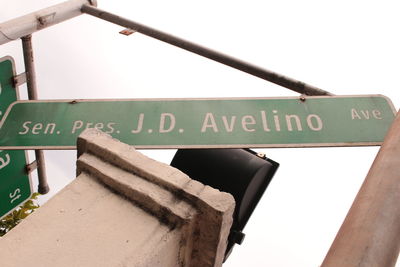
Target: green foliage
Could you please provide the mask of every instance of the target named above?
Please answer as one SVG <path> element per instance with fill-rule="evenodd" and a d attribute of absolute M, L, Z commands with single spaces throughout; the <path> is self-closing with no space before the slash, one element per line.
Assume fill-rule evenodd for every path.
<path fill-rule="evenodd" d="M 0 221 L 0 236 L 3 236 L 18 224 L 36 209 L 39 208 L 39 205 L 35 204 L 35 201 L 40 194 L 38 193 L 34 193 L 31 198 L 31 199 L 27 201 L 22 205 L 16 209 L 11 213 L 2 219 Z"/>

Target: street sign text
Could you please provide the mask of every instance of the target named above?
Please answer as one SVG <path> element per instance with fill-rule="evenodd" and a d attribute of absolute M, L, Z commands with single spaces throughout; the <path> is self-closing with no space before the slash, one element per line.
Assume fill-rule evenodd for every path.
<path fill-rule="evenodd" d="M 366 96 L 324 96 L 300 98 L 295 97 L 285 98 L 202 99 L 159 99 L 137 100 L 65 100 L 43 101 L 18 101 L 9 109 L 0 129 L 0 148 L 19 149 L 41 148 L 46 149 L 74 149 L 77 136 L 86 128 L 97 128 L 124 142 L 131 144 L 138 148 L 227 147 L 296 147 L 380 145 L 394 117 L 394 110 L 389 100 L 381 95 L 368 95 Z"/>

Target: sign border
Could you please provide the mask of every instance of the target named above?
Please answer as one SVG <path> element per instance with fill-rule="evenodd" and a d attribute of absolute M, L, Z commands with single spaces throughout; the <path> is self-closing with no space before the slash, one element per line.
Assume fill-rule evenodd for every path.
<path fill-rule="evenodd" d="M 62 99 L 40 100 L 22 100 L 16 101 L 9 106 L 0 123 L 0 130 L 13 106 L 20 103 L 53 103 L 51 102 L 66 103 L 93 102 L 111 102 L 109 101 L 122 102 L 149 101 L 190 101 L 194 100 L 198 101 L 217 100 L 247 100 L 252 99 L 257 100 L 280 99 L 297 99 L 300 101 L 306 101 L 311 98 L 330 98 L 373 97 L 380 97 L 386 100 L 395 117 L 397 112 L 391 100 L 387 96 L 380 94 L 369 94 L 365 95 L 345 95 L 323 96 L 309 96 L 305 95 L 285 97 L 235 97 L 213 98 L 159 98 L 109 99 Z M 131 145 L 137 149 L 167 149 L 212 148 L 298 148 L 321 147 L 346 147 L 369 146 L 378 146 L 382 144 L 382 142 L 361 142 L 349 143 L 343 142 L 341 143 L 325 143 L 275 144 L 262 145 L 258 144 L 245 144 L 223 145 L 140 145 Z M 0 145 L 0 150 L 21 150 L 23 149 L 34 150 L 38 149 L 43 150 L 75 150 L 77 146 L 13 146 L 1 147 Z"/>

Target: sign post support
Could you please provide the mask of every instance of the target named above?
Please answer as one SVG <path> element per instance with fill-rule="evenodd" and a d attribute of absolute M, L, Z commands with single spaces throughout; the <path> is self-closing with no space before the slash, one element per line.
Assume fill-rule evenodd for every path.
<path fill-rule="evenodd" d="M 26 78 L 28 94 L 29 99 L 34 100 L 38 99 L 37 93 L 36 76 L 32 44 L 32 35 L 28 35 L 21 38 L 24 55 L 24 60 L 26 72 Z M 41 194 L 47 194 L 50 189 L 47 182 L 44 154 L 42 150 L 35 150 L 35 154 L 37 166 L 38 182 L 38 192 Z"/>
<path fill-rule="evenodd" d="M 384 142 L 379 151 L 342 225 L 321 266 L 323 267 L 340 266 L 344 267 L 357 266 L 394 266 L 398 257 L 400 248 L 400 208 L 399 204 L 400 192 L 400 173 L 399 169 L 400 161 L 400 112 L 396 118 L 386 136 Z"/>

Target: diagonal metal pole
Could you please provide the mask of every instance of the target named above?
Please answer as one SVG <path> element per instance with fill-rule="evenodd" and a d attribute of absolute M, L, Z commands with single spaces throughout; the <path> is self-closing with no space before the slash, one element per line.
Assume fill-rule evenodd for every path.
<path fill-rule="evenodd" d="M 81 11 L 96 17 L 119 25 L 133 30 L 143 34 L 186 50 L 242 71 L 268 81 L 305 95 L 333 95 L 328 92 L 308 84 L 302 82 L 265 69 L 260 67 L 210 49 L 180 38 L 171 35 L 127 19 L 113 14 L 90 5 L 85 4 L 82 7 Z"/>
<path fill-rule="evenodd" d="M 400 251 L 400 135 L 400 111 L 386 136 L 384 142 L 379 151 L 364 182 L 359 191 L 336 237 L 323 262 L 322 267 L 342 267 L 365 266 L 394 267 Z"/>
<path fill-rule="evenodd" d="M 26 77 L 27 86 L 28 92 L 28 96 L 30 100 L 37 100 L 38 98 L 37 93 L 36 78 L 34 62 L 32 43 L 32 35 L 28 35 L 21 38 L 22 42 L 24 58 Z M 45 194 L 49 192 L 49 187 L 47 181 L 43 150 L 35 150 L 35 154 L 37 166 L 38 178 L 39 181 L 38 186 L 38 192 L 41 194 Z"/>

